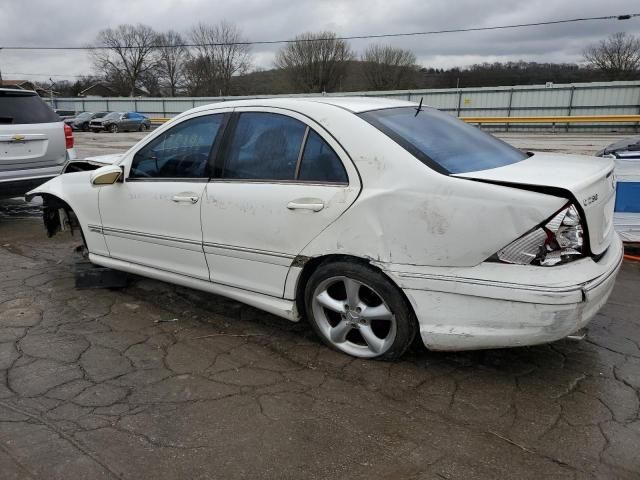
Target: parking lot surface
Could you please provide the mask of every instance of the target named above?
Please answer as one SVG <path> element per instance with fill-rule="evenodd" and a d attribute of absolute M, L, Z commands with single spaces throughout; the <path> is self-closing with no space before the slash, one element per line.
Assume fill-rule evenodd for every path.
<path fill-rule="evenodd" d="M 132 478 L 318 478 L 381 479 L 558 478 L 640 478 L 640 263 L 625 262 L 610 300 L 592 323 L 588 338 L 581 342 L 564 341 L 537 347 L 457 353 L 429 352 L 417 346 L 399 362 L 360 361 L 325 348 L 303 323 L 294 324 L 224 298 L 137 277 L 124 289 L 75 289 L 74 280 L 80 237 L 58 236 L 47 240 L 37 208 L 13 200 L 0 203 L 0 477 L 9 479 Z M 111 141 L 132 144 L 140 134 L 97 134 L 76 135 L 79 152 L 114 153 Z M 536 136 L 508 140 L 523 148 L 534 140 L 560 152 L 578 148 Z M 596 150 L 614 140 L 575 139 L 584 148 Z"/>

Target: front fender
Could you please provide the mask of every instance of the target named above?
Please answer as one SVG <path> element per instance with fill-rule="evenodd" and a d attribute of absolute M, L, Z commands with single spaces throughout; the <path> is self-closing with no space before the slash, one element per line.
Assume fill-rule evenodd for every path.
<path fill-rule="evenodd" d="M 92 186 L 89 179 L 91 171 L 81 171 L 62 174 L 52 179 L 27 193 L 24 198 L 29 202 L 36 197 L 42 197 L 44 206 L 45 222 L 52 209 L 59 209 L 66 204 L 76 217 L 85 239 L 89 252 L 108 256 L 109 254 L 101 229 L 101 222 L 98 203 L 100 187 Z"/>

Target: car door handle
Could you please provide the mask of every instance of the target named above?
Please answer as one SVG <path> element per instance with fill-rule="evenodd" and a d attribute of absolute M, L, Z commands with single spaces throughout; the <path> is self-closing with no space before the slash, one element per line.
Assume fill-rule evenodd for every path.
<path fill-rule="evenodd" d="M 313 198 L 302 198 L 291 201 L 287 204 L 287 208 L 291 210 L 310 210 L 314 212 L 320 211 L 326 206 L 322 200 Z"/>
<path fill-rule="evenodd" d="M 180 194 L 172 197 L 172 201 L 178 203 L 188 203 L 193 204 L 197 203 L 199 198 L 197 195 L 193 194 L 192 195 L 186 194 Z"/>

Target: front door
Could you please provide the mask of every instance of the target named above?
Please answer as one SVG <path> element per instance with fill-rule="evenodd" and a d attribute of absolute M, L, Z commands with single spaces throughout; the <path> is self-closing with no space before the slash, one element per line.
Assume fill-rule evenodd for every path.
<path fill-rule="evenodd" d="M 307 118 L 292 112 L 269 108 L 256 109 L 236 108 L 224 144 L 216 163 L 219 174 L 206 186 L 202 207 L 202 224 L 205 255 L 210 269 L 212 281 L 282 298 L 287 274 L 294 258 L 307 244 L 346 210 L 355 199 L 360 189 L 359 181 L 355 168 L 337 142 L 318 125 Z"/>
<path fill-rule="evenodd" d="M 99 200 L 103 231 L 111 257 L 129 262 L 161 269 L 170 272 L 208 280 L 209 274 L 203 251 L 200 213 L 205 187 L 210 174 L 209 159 L 225 120 L 224 114 L 204 114 L 200 113 L 178 123 L 161 134 L 157 135 L 133 153 L 126 164 L 124 181 L 100 190 Z"/>

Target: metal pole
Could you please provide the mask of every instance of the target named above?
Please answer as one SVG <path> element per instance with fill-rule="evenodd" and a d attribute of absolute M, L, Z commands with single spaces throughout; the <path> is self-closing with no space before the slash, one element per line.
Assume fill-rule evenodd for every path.
<path fill-rule="evenodd" d="M 163 118 L 167 118 L 166 111 L 166 102 L 164 98 L 162 100 L 162 112 Z"/>
<path fill-rule="evenodd" d="M 569 103 L 567 111 L 567 116 L 571 116 L 573 105 L 573 100 L 574 96 L 575 86 L 571 86 L 570 94 Z M 570 127 L 570 123 L 567 123 L 566 128 L 566 132 L 568 132 Z"/>
<path fill-rule="evenodd" d="M 511 117 L 512 101 L 514 92 L 514 88 L 512 87 L 511 86 L 508 102 L 507 117 Z M 507 122 L 505 129 L 506 133 L 507 131 L 508 133 L 510 124 L 508 123 Z"/>
<path fill-rule="evenodd" d="M 638 86 L 639 93 L 638 98 L 637 113 L 640 114 L 640 86 Z M 636 134 L 639 130 L 640 123 L 636 123 L 635 128 L 635 129 Z"/>
<path fill-rule="evenodd" d="M 461 89 L 458 89 L 458 96 L 457 107 L 456 116 L 459 117 L 460 117 L 462 95 L 462 93 Z"/>

